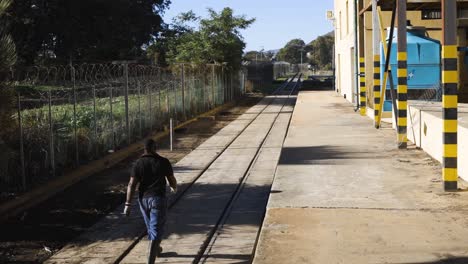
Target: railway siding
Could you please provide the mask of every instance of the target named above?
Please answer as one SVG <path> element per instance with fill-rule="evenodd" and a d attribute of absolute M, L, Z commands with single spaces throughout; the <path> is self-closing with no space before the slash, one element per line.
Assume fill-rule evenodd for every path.
<path fill-rule="evenodd" d="M 135 242 L 144 232 L 144 225 L 140 215 L 138 206 L 135 202 L 132 206 L 133 214 L 128 218 L 121 215 L 123 210 L 123 206 L 118 207 L 115 211 L 96 224 L 87 232 L 82 235 L 48 259 L 45 263 L 83 263 L 87 261 L 95 261 L 98 263 L 111 263 L 117 260 L 118 256 Z M 230 144 L 239 133 L 267 106 L 271 99 L 266 97 L 256 105 L 247 111 L 206 141 L 176 164 L 174 168 L 175 175 L 180 183 L 180 190 L 179 195 L 182 195 L 185 189 L 209 165 L 226 146 Z M 171 201 L 177 198 L 172 196 Z"/>

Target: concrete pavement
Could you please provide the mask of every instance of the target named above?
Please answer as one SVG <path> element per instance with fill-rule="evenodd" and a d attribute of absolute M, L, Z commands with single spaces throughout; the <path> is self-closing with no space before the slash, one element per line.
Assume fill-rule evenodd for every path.
<path fill-rule="evenodd" d="M 282 152 L 254 260 L 254 264 L 291 263 L 468 263 L 468 192 L 445 193 L 442 189 L 440 165 L 422 151 L 411 147 L 407 150 L 397 150 L 395 131 L 390 128 L 374 129 L 371 120 L 353 111 L 353 106 L 333 92 L 310 91 L 299 94 L 289 130 Z"/>

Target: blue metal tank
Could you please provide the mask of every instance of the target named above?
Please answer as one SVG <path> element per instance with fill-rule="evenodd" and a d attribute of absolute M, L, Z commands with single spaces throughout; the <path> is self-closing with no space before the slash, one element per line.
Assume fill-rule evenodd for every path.
<path fill-rule="evenodd" d="M 441 45 L 439 41 L 426 37 L 424 28 L 408 28 L 407 35 L 407 56 L 408 78 L 408 100 L 414 100 L 418 99 L 420 94 L 426 90 L 431 89 L 438 89 L 440 85 L 441 49 Z M 397 30 L 395 29 L 395 35 L 392 42 L 392 47 L 390 59 L 390 66 L 392 71 L 394 87 L 397 88 L 397 41 L 396 34 Z M 390 93 L 390 81 L 387 81 L 386 99 L 384 102 L 384 111 L 391 111 L 392 107 Z M 380 73 L 382 85 L 384 76 L 385 58 L 382 44 L 381 47 L 381 73 Z"/>

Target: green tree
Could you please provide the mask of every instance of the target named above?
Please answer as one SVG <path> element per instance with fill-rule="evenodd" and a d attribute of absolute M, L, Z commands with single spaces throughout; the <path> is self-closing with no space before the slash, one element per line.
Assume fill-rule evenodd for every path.
<path fill-rule="evenodd" d="M 315 66 L 320 69 L 328 70 L 332 67 L 334 40 L 333 32 L 324 35 L 319 37 L 307 45 L 307 50 L 309 50 L 309 54 L 308 59 L 309 59 L 309 63 Z"/>
<path fill-rule="evenodd" d="M 159 62 L 164 61 L 168 63 L 183 62 L 206 63 L 227 63 L 229 68 L 237 69 L 241 66 L 243 50 L 246 46 L 240 31 L 245 29 L 253 23 L 256 19 L 248 19 L 244 16 L 234 16 L 232 8 L 224 8 L 221 12 L 217 12 L 212 9 L 208 9 L 209 17 L 202 20 L 192 12 L 182 13 L 173 24 L 168 26 L 164 33 L 160 35 L 152 46 L 148 48 L 150 56 L 154 58 L 157 57 Z M 187 25 L 193 23 L 199 23 L 198 30 Z M 165 55 L 165 59 L 160 57 Z"/>
<path fill-rule="evenodd" d="M 13 41 L 11 37 L 7 32 L 7 22 L 5 16 L 6 11 L 11 4 L 11 0 L 0 0 L 0 72 L 4 73 L 8 71 L 15 64 L 16 60 L 16 48 Z"/>
<path fill-rule="evenodd" d="M 159 65 L 168 67 L 169 61 L 174 62 L 174 59 L 177 55 L 177 47 L 191 34 L 195 33 L 195 28 L 191 24 L 199 23 L 200 17 L 196 16 L 193 11 L 187 11 L 189 12 L 182 13 L 173 19 L 171 24 L 163 24 L 161 31 L 154 40 L 152 44 L 147 47 L 146 52 L 147 57 Z"/>
<path fill-rule="evenodd" d="M 14 94 L 12 90 L 8 85 L 7 78 L 9 72 L 16 61 L 16 49 L 11 37 L 7 32 L 7 23 L 5 19 L 5 15 L 6 11 L 10 5 L 12 0 L 0 0 L 0 125 L 0 147 L 2 150 L 0 154 L 0 165 L 0 174 L 7 173 L 7 169 L 4 165 L 8 164 L 9 158 L 11 151 L 6 142 L 5 137 L 14 135 L 13 130 L 15 126 L 14 121 L 11 117 L 14 103 Z"/>
<path fill-rule="evenodd" d="M 285 61 L 290 63 L 294 63 L 296 64 L 301 62 L 301 51 L 303 58 L 303 62 L 305 62 L 306 54 L 306 47 L 305 42 L 301 39 L 294 39 L 290 41 L 278 52 L 278 60 Z"/>
<path fill-rule="evenodd" d="M 50 59 L 63 61 L 76 60 L 93 60 L 130 59 L 140 56 L 142 52 L 142 46 L 147 43 L 159 32 L 162 21 L 160 14 L 167 8 L 170 2 L 169 0 L 102 0 L 98 1 L 92 0 L 22 0 L 14 2 L 9 10 L 9 15 L 11 23 L 11 32 L 17 45 L 21 62 L 25 64 L 34 64 L 38 59 L 45 60 Z"/>

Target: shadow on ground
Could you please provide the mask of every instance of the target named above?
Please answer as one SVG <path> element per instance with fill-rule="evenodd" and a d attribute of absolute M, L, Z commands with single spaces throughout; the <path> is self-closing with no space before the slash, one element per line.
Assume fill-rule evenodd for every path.
<path fill-rule="evenodd" d="M 221 216 L 222 210 L 237 187 L 237 184 L 209 184 L 199 185 L 195 184 L 190 188 L 197 191 L 188 191 L 179 202 L 184 204 L 183 208 L 179 208 L 177 203 L 169 211 L 169 216 L 175 211 L 174 221 L 168 222 L 166 237 L 172 234 L 182 235 L 193 234 L 208 234 Z M 71 226 L 68 219 L 72 218 L 80 210 L 57 210 L 53 208 L 43 209 L 43 213 L 35 212 L 35 219 L 27 218 L 23 221 L 11 222 L 0 226 L 2 249 L 2 255 L 0 259 L 8 259 L 8 252 L 14 252 L 15 242 L 26 241 L 32 245 L 32 251 L 38 243 L 53 250 L 54 245 L 63 243 L 63 239 L 69 239 Z M 74 240 L 70 245 L 81 247 L 85 247 L 96 243 L 127 240 L 132 241 L 137 237 L 145 233 L 144 224 L 137 206 L 133 207 L 131 217 L 125 217 L 119 214 L 108 214 L 103 221 L 99 222 Z M 255 193 L 254 201 L 251 205 L 253 208 L 260 203 L 262 208 L 266 208 L 270 186 L 244 186 L 249 193 Z M 265 210 L 254 212 L 257 216 L 252 216 L 252 211 L 247 205 L 245 214 L 240 214 L 229 224 L 236 225 L 260 225 L 258 215 L 263 216 Z M 41 217 L 54 213 L 54 222 L 47 221 L 41 224 Z M 238 259 L 245 263 L 243 260 L 249 260 L 251 256 L 224 256 L 234 259 Z M 14 263 L 38 263 L 34 260 L 25 259 Z M 85 231 L 77 224 L 75 234 Z M 79 216 L 81 222 L 89 212 L 81 212 L 84 214 Z M 187 189 L 187 184 L 179 186 L 179 190 Z M 182 222 L 184 226 L 169 226 Z M 64 237 L 63 230 L 67 229 L 68 235 Z M 61 223 L 61 219 L 68 220 L 67 224 Z M 22 248 L 27 251 L 27 244 Z M 165 253 L 169 255 L 178 253 Z M 119 195 L 124 199 L 123 194 Z M 174 200 L 173 196 L 169 200 Z M 11 248 L 7 245 L 11 244 Z"/>
<path fill-rule="evenodd" d="M 449 257 L 444 259 L 430 262 L 413 262 L 397 263 L 400 264 L 467 264 L 468 262 L 468 257 Z"/>
<path fill-rule="evenodd" d="M 372 159 L 372 160 L 385 158 L 385 156 L 381 154 L 370 152 L 357 151 L 357 150 L 351 147 L 335 146 L 312 146 L 308 147 L 284 147 L 282 150 L 281 157 L 279 163 L 281 165 L 300 165 L 309 164 L 332 165 L 338 165 L 336 161 L 340 160 L 339 164 L 342 165 L 348 164 L 354 162 L 351 160 L 362 159 Z M 345 161 L 349 159 L 349 163 Z"/>

